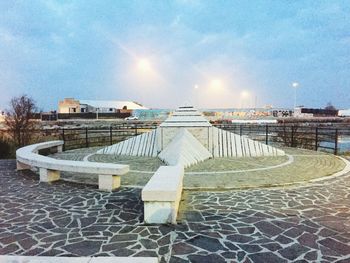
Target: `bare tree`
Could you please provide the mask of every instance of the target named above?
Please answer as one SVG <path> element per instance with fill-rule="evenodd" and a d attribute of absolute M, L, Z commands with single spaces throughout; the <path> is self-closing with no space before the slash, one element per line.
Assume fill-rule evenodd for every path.
<path fill-rule="evenodd" d="M 325 110 L 330 110 L 335 111 L 336 109 L 332 104 L 331 102 L 328 102 L 325 108 Z"/>
<path fill-rule="evenodd" d="M 20 147 L 29 143 L 30 142 L 31 134 L 30 130 L 33 128 L 33 116 L 37 108 L 34 100 L 26 95 L 21 96 L 12 98 L 10 102 L 10 108 L 6 112 L 5 123 L 9 130 L 11 136 L 15 144 Z"/>

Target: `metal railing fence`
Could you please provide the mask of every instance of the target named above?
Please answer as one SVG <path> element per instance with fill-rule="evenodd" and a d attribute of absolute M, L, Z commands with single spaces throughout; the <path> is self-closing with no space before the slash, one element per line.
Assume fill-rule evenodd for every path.
<path fill-rule="evenodd" d="M 253 124 L 214 124 L 215 127 L 233 132 L 270 145 L 294 147 L 331 152 L 338 154 L 345 151 L 350 152 L 350 125 L 332 126 L 323 126 L 319 125 L 311 126 L 306 125 L 274 124 L 261 125 Z M 134 123 L 123 123 L 115 125 L 100 127 L 67 128 L 43 129 L 25 131 L 31 133 L 31 143 L 60 139 L 64 141 L 64 149 L 67 150 L 86 147 L 101 146 L 105 146 L 114 144 L 140 134 L 157 128 L 160 123 L 146 122 L 136 122 Z M 345 140 L 349 140 L 349 149 L 342 149 L 339 143 Z M 9 133 L 10 131 L 2 129 L 0 133 Z"/>

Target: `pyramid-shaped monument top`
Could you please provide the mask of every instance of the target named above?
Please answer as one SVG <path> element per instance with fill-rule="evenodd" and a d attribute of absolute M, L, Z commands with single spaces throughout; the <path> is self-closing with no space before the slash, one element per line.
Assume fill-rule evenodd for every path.
<path fill-rule="evenodd" d="M 183 106 L 174 111 L 171 116 L 166 119 L 160 126 L 161 127 L 210 127 L 212 126 L 206 118 L 196 109 L 191 106 Z"/>

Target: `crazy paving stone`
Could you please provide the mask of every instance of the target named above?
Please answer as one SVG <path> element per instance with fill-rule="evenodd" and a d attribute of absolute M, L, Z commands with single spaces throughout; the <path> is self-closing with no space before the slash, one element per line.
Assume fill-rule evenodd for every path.
<path fill-rule="evenodd" d="M 197 236 L 187 241 L 189 243 L 193 245 L 194 246 L 204 249 L 208 251 L 215 252 L 219 250 L 223 250 L 225 249 L 217 239 L 207 237 L 203 236 Z"/>

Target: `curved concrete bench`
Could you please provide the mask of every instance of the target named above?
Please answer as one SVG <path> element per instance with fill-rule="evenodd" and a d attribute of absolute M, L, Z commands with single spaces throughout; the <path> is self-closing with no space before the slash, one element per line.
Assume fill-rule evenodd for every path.
<path fill-rule="evenodd" d="M 93 162 L 89 162 L 65 160 L 59 160 L 38 154 L 40 150 L 53 148 L 56 147 L 58 152 L 62 152 L 63 141 L 50 141 L 48 142 L 40 143 L 27 146 L 21 148 L 16 151 L 17 166 L 17 170 L 31 169 L 31 167 L 35 167 L 39 168 L 40 180 L 42 182 L 52 182 L 60 179 L 60 171 L 81 173 L 98 174 L 99 181 L 98 184 L 100 190 L 105 190 L 110 191 L 119 187 L 120 187 L 120 176 L 125 174 L 130 170 L 128 165 L 113 164 Z"/>
<path fill-rule="evenodd" d="M 144 202 L 144 219 L 145 223 L 160 224 L 170 223 L 175 224 L 183 187 L 183 183 L 184 169 L 183 165 L 177 165 L 175 166 L 161 166 L 151 178 L 142 191 L 142 199 Z"/>

